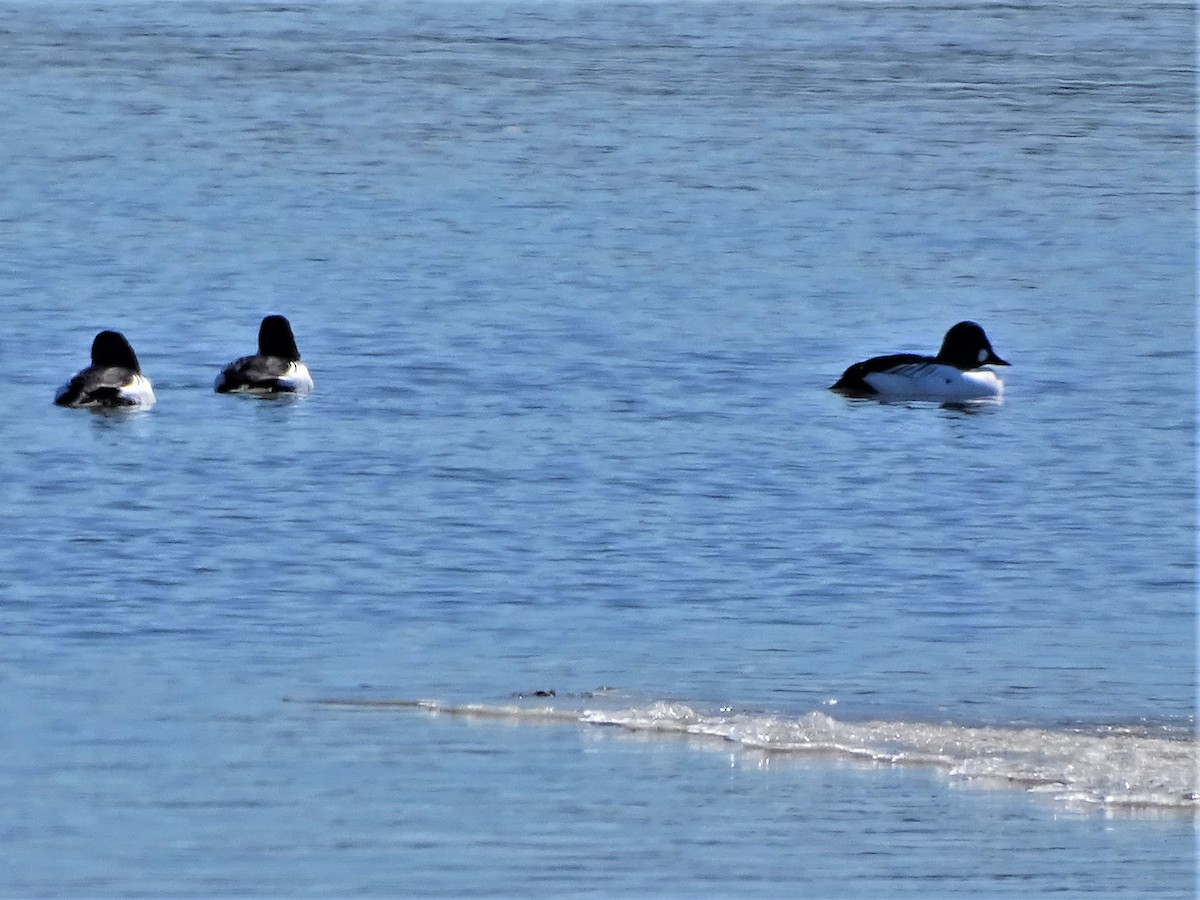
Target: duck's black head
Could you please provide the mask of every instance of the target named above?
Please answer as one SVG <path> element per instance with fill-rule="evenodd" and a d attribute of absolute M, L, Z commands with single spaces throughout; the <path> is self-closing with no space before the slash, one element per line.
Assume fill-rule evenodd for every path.
<path fill-rule="evenodd" d="M 965 321 L 956 324 L 947 331 L 937 357 L 938 361 L 963 370 L 974 369 L 984 365 L 996 365 L 1009 366 L 1007 362 L 995 354 L 985 333 L 979 325 L 970 321 Z"/>
<path fill-rule="evenodd" d="M 98 333 L 94 339 L 91 349 L 91 361 L 93 366 L 102 367 L 118 367 L 125 368 L 140 374 L 140 367 L 136 356 L 131 346 L 125 337 L 119 332 L 106 330 Z"/>
<path fill-rule="evenodd" d="M 277 357 L 293 361 L 300 361 L 300 356 L 290 324 L 286 317 L 279 315 L 269 315 L 263 319 L 260 327 L 258 339 L 258 351 L 259 355 Z"/>

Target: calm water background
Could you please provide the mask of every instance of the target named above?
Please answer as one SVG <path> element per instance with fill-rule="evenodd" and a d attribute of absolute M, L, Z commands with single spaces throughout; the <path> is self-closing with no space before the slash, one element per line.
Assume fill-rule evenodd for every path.
<path fill-rule="evenodd" d="M 1193 818 L 1085 813 L 1010 790 L 965 790 L 936 771 L 766 756 L 724 747 L 584 729 L 284 703 L 284 697 L 399 697 L 502 704 L 523 691 L 554 690 L 563 698 L 611 685 L 642 704 L 665 699 L 774 714 L 1063 729 L 1130 726 L 1186 737 L 1195 724 L 1194 10 L 1186 3 L 435 3 L 0 3 L 0 314 L 0 374 L 9 391 L 1 454 L 0 655 L 3 894 L 735 894 L 837 896 L 1083 893 L 1193 895 Z M 891 350 L 935 350 L 947 326 L 976 318 L 1012 367 L 1003 404 L 973 411 L 847 401 L 824 390 L 850 361 Z M 111 326 L 129 336 L 160 399 L 147 415 L 106 417 L 52 408 L 54 388 L 85 363 L 92 335 Z M 219 366 L 252 349 L 260 317 L 287 313 L 318 388 L 301 403 L 242 401 L 210 391 Z"/>

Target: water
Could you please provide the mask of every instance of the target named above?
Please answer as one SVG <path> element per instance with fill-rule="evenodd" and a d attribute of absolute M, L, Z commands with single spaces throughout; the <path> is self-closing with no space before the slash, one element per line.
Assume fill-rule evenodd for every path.
<path fill-rule="evenodd" d="M 3 895 L 436 894 L 881 895 L 1193 894 L 1195 875 L 1195 594 L 1194 15 L 1188 4 L 576 3 L 8 3 L 0 4 L 0 158 L 8 187 L 0 196 L 0 369 L 10 397 L 2 425 L 1 674 Z M 848 401 L 824 390 L 849 362 L 882 352 L 936 349 L 945 328 L 964 317 L 981 321 L 1009 369 L 1004 403 L 968 409 Z M 101 416 L 51 407 L 54 388 L 84 364 L 92 335 L 109 326 L 129 336 L 160 400 L 143 416 Z M 301 402 L 257 402 L 211 392 L 219 367 L 252 349 L 259 318 L 289 315 L 317 390 Z"/>

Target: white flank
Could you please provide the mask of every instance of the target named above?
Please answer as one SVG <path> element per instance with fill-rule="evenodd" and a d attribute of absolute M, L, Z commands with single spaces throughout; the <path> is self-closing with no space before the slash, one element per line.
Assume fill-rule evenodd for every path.
<path fill-rule="evenodd" d="M 302 362 L 293 362 L 286 371 L 279 379 L 280 385 L 287 385 L 293 393 L 305 394 L 313 390 L 313 381 L 307 368 Z"/>
<path fill-rule="evenodd" d="M 1004 382 L 990 369 L 979 369 L 963 371 L 950 366 L 928 363 L 914 363 L 896 367 L 886 372 L 872 373 L 865 376 L 863 380 L 884 397 L 937 400 L 949 402 L 997 398 L 1001 396 Z"/>
<path fill-rule="evenodd" d="M 140 407 L 147 408 L 155 404 L 156 398 L 150 380 L 141 374 L 133 375 L 130 382 L 121 389 L 120 396 L 133 405 Z"/>

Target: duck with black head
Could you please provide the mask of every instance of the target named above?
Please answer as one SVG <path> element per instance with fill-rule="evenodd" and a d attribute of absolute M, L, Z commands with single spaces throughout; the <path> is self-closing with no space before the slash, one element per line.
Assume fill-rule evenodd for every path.
<path fill-rule="evenodd" d="M 1009 366 L 994 351 L 982 327 L 970 320 L 958 323 L 949 329 L 936 356 L 902 353 L 874 357 L 849 366 L 831 390 L 850 396 L 883 399 L 913 399 L 957 402 L 999 398 L 1003 391 L 1003 381 L 988 366 Z"/>
<path fill-rule="evenodd" d="M 290 323 L 283 315 L 268 315 L 262 321 L 259 329 L 257 354 L 241 357 L 228 364 L 217 377 L 214 387 L 217 393 L 246 393 L 261 396 L 308 394 L 313 388 L 313 382 L 306 365 L 302 362 Z"/>
<path fill-rule="evenodd" d="M 150 380 L 142 374 L 138 360 L 129 342 L 119 331 L 104 330 L 95 336 L 91 349 L 91 364 L 76 374 L 56 392 L 54 403 L 59 406 L 103 410 L 148 408 L 156 401 Z"/>

